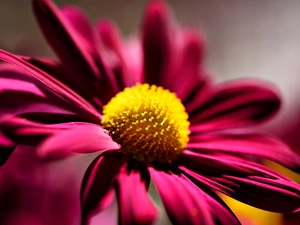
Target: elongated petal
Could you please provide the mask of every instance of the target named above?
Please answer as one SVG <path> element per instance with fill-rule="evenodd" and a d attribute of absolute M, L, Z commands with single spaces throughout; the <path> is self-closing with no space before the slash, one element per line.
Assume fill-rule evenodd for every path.
<path fill-rule="evenodd" d="M 77 153 L 90 153 L 97 152 L 101 153 L 105 150 L 114 150 L 119 149 L 119 145 L 113 141 L 107 133 L 100 126 L 91 124 L 82 124 L 73 127 L 69 129 L 57 132 L 53 135 L 45 140 L 44 142 L 39 145 L 38 150 L 39 155 L 44 158 L 57 159 L 64 158 L 70 154 Z"/>
<path fill-rule="evenodd" d="M 192 185 L 196 185 L 199 189 L 199 194 L 200 194 L 206 199 L 210 213 L 214 220 L 215 224 L 226 224 L 239 225 L 240 223 L 236 217 L 232 212 L 230 209 L 216 193 L 208 186 L 207 185 L 196 178 L 193 177 L 193 172 L 189 171 L 191 173 L 186 173 L 186 176 L 182 174 L 182 178 Z"/>
<path fill-rule="evenodd" d="M 90 88 L 102 101 L 105 105 L 114 95 L 120 91 L 117 85 L 116 79 L 113 73 L 105 63 L 102 56 L 98 50 L 98 46 L 94 45 L 94 49 L 86 48 L 85 42 L 82 44 L 82 35 L 78 34 L 77 28 L 74 28 L 74 23 L 79 21 L 69 21 L 70 17 L 68 16 L 64 16 L 62 12 L 49 0 L 33 0 L 33 8 L 41 29 L 45 37 L 56 53 L 65 67 L 69 69 L 74 74 L 76 78 L 83 82 L 85 86 Z M 83 15 L 77 15 L 80 13 L 73 10 L 72 14 L 76 13 L 77 20 L 81 17 L 80 25 L 82 25 Z M 88 46 L 92 48 L 92 45 Z"/>
<path fill-rule="evenodd" d="M 157 211 L 154 205 L 149 196 L 147 191 L 150 178 L 148 172 L 144 172 L 145 168 L 139 168 L 137 167 L 128 171 L 126 167 L 123 167 L 118 177 L 116 184 L 116 193 L 119 204 L 119 223 L 123 225 L 129 225 L 133 224 L 140 225 L 152 225 L 157 215 Z"/>
<path fill-rule="evenodd" d="M 20 144 L 38 145 L 38 152 L 40 156 L 46 159 L 57 159 L 66 157 L 75 153 L 88 153 L 106 150 L 119 149 L 119 145 L 112 141 L 109 135 L 98 125 L 86 123 L 67 123 L 46 125 L 44 124 L 36 123 L 17 117 L 7 117 L 2 119 L 1 124 L 0 122 L 2 132 L 12 140 Z"/>
<path fill-rule="evenodd" d="M 161 83 L 160 79 L 165 71 L 166 67 L 169 62 L 170 53 L 169 26 L 168 22 L 169 13 L 166 6 L 163 2 L 158 0 L 154 0 L 149 3 L 146 9 L 142 30 L 142 38 L 144 58 L 144 82 L 146 83 L 160 85 Z"/>
<path fill-rule="evenodd" d="M 151 176 L 157 188 L 168 215 L 173 225 L 179 224 L 178 225 L 182 224 L 201 225 L 201 224 L 206 225 L 214 224 L 210 213 L 209 212 L 209 206 L 207 201 L 206 196 L 200 194 L 197 187 L 193 186 L 177 175 L 156 170 L 151 167 L 150 172 Z"/>
<path fill-rule="evenodd" d="M 111 188 L 116 175 L 118 174 L 121 167 L 124 162 L 123 155 L 119 154 L 116 152 L 105 152 L 94 159 L 93 161 L 89 166 L 84 176 L 81 187 L 81 192 L 80 196 L 83 221 L 87 224 L 89 214 L 95 210 L 100 211 L 107 205 L 107 199 L 106 197 L 109 192 Z"/>
<path fill-rule="evenodd" d="M 295 212 L 300 210 L 300 186 L 292 181 L 290 180 L 277 179 L 265 177 L 254 176 L 244 177 L 224 176 L 220 178 L 214 178 L 212 179 L 227 187 L 227 194 L 232 197 L 236 199 L 245 203 L 264 210 L 276 212 L 280 213 L 284 213 Z"/>
<path fill-rule="evenodd" d="M 123 43 L 120 32 L 117 28 L 112 22 L 105 20 L 99 20 L 96 25 L 95 28 L 99 36 L 101 41 L 107 50 L 107 55 L 112 59 L 110 63 L 113 70 L 119 86 L 120 90 L 122 90 L 126 87 L 130 87 L 137 82 L 134 78 L 134 74 L 131 74 L 126 63 L 126 58 L 132 59 L 126 51 L 125 53 L 125 43 Z"/>
<path fill-rule="evenodd" d="M 237 155 L 241 157 L 250 156 L 254 156 L 271 160 L 280 164 L 288 168 L 296 171 L 300 171 L 300 157 L 295 153 L 286 145 L 277 139 L 272 137 L 265 134 L 247 134 L 243 133 L 239 134 L 231 133 L 215 133 L 213 134 L 207 134 L 191 136 L 190 141 L 186 148 L 193 151 L 211 154 L 222 153 Z"/>
<path fill-rule="evenodd" d="M 202 37 L 196 31 L 192 30 L 187 30 L 183 32 L 178 31 L 181 40 L 182 44 L 178 44 L 176 51 L 172 56 L 172 65 L 168 72 L 164 76 L 163 86 L 169 89 L 177 95 L 187 107 L 195 101 L 200 102 L 205 97 L 210 80 L 203 68 L 204 46 L 204 41 Z"/>
<path fill-rule="evenodd" d="M 273 89 L 259 81 L 252 81 L 237 81 L 227 82 L 216 86 L 213 92 L 208 92 L 206 100 L 199 102 L 199 101 L 192 106 L 185 108 L 189 113 L 191 124 L 192 124 L 191 129 L 195 132 L 203 132 L 220 129 L 238 127 L 249 125 L 254 125 L 266 120 L 276 112 L 280 106 L 280 101 L 277 94 Z"/>
<path fill-rule="evenodd" d="M 92 55 L 95 47 L 95 39 L 94 35 L 93 30 L 88 19 L 84 13 L 81 9 L 75 6 L 69 5 L 65 6 L 63 6 L 60 10 L 64 17 L 68 20 L 72 27 L 76 30 L 78 35 L 80 38 L 80 45 L 84 45 L 84 49 L 90 50 L 89 51 Z"/>
<path fill-rule="evenodd" d="M 27 62 L 23 59 L 22 58 L 4 51 L 0 49 L 0 59 L 1 59 L 18 67 L 47 86 L 61 97 L 78 107 L 83 109 L 90 113 L 92 115 L 96 117 L 101 118 L 101 117 L 100 113 L 96 111 L 94 107 L 92 107 L 89 103 L 76 93 L 50 75 L 31 64 Z"/>
<path fill-rule="evenodd" d="M 218 177 L 224 175 L 241 176 L 258 175 L 267 176 L 284 179 L 284 177 L 277 173 L 269 169 L 264 166 L 254 162 L 252 162 L 248 159 L 243 158 L 224 154 L 210 154 L 194 152 L 187 150 L 185 150 L 181 156 L 178 162 L 181 165 L 195 172 L 206 175 L 211 176 L 216 176 Z"/>
<path fill-rule="evenodd" d="M 47 58 L 37 58 L 23 57 L 24 60 L 35 66 L 41 70 L 44 71 L 64 84 L 70 88 L 86 100 L 91 104 L 97 109 L 101 111 L 103 104 L 93 91 L 89 86 L 82 82 L 82 80 L 74 78 L 74 73 L 73 73 L 67 68 L 55 61 L 51 59 Z"/>
<path fill-rule="evenodd" d="M 202 158 L 201 162 L 198 160 L 196 155 L 194 155 L 194 162 L 191 160 L 182 166 L 180 166 L 180 169 L 190 174 L 201 182 L 206 184 L 214 189 L 248 204 L 265 210 L 277 212 L 293 212 L 299 210 L 300 185 L 297 184 L 289 179 L 262 165 L 234 157 L 225 157 L 221 155 L 217 156 L 216 158 L 212 156 Z M 205 170 L 211 170 L 208 172 Z"/>
<path fill-rule="evenodd" d="M 60 97 L 54 92 L 46 86 L 34 78 L 31 77 L 27 74 L 13 66 L 8 64 L 1 64 L 0 69 L 0 103 L 1 101 L 0 115 L 2 116 L 6 114 L 17 115 L 21 115 L 29 119 L 30 115 L 34 114 L 33 120 L 39 121 L 42 116 L 45 122 L 53 122 L 60 114 L 62 121 L 67 116 L 74 119 L 81 120 L 93 121 L 92 117 L 82 109 L 77 107 Z M 53 114 L 51 116 L 45 117 L 45 115 Z"/>
<path fill-rule="evenodd" d="M 46 39 L 56 53 L 59 58 L 60 58 L 61 62 L 69 67 L 71 67 L 74 72 L 79 71 L 75 74 L 82 74 L 81 79 L 89 83 L 88 79 L 92 80 L 100 76 L 98 69 L 92 56 L 81 42 L 82 38 L 74 28 L 55 5 L 49 0 L 34 0 L 32 3 L 34 12 L 37 20 L 44 35 Z"/>

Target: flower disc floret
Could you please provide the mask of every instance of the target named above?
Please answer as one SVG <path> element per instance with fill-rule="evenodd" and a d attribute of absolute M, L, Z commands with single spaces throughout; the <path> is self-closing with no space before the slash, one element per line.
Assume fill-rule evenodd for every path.
<path fill-rule="evenodd" d="M 138 84 L 130 88 L 126 88 L 123 92 L 118 93 L 103 109 L 103 115 L 102 124 L 105 129 L 109 131 L 114 141 L 120 144 L 124 153 L 130 153 L 137 159 L 151 162 L 156 161 L 164 163 L 170 163 L 180 155 L 189 140 L 189 128 L 188 116 L 183 105 L 176 95 L 168 90 L 162 88 L 155 85 L 143 84 Z"/>

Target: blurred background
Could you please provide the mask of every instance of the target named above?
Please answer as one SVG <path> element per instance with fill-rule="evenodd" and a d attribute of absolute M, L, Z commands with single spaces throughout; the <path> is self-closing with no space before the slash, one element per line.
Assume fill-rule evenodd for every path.
<path fill-rule="evenodd" d="M 175 17 L 180 24 L 200 29 L 207 40 L 207 55 L 206 62 L 208 70 L 215 76 L 218 81 L 241 77 L 258 77 L 274 83 L 280 89 L 284 102 L 283 109 L 277 119 L 273 123 L 266 126 L 266 130 L 277 125 L 277 133 L 293 122 L 293 118 L 300 115 L 300 90 L 299 86 L 300 82 L 300 1 L 290 0 L 254 0 L 250 1 L 244 0 L 231 0 L 227 1 L 215 0 L 168 0 Z M 31 0 L 0 0 L 0 48 L 19 54 L 31 52 L 31 55 L 49 55 L 53 54 L 44 41 L 35 21 L 31 9 Z M 92 23 L 101 18 L 107 18 L 114 21 L 123 33 L 125 37 L 129 37 L 139 32 L 140 23 L 147 0 L 53 0 L 59 6 L 66 4 L 77 5 L 85 11 Z M 267 214 L 263 222 L 256 223 L 262 225 L 275 224 L 270 221 L 279 215 Z M 255 211 L 251 217 L 255 218 L 260 213 Z M 243 208 L 239 204 L 238 208 Z"/>

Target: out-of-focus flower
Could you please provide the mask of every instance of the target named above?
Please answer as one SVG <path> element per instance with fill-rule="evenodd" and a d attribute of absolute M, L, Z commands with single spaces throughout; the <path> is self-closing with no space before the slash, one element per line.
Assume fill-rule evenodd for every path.
<path fill-rule="evenodd" d="M 221 197 L 236 215 L 240 221 L 242 225 L 282 225 L 282 214 L 270 212 L 258 209 L 253 207 L 237 201 L 227 196 L 223 195 Z"/>
<path fill-rule="evenodd" d="M 300 155 L 300 106 L 298 101 L 294 102 L 294 107 L 290 107 L 290 109 L 285 111 L 281 117 L 281 119 L 276 121 L 267 128 L 268 131 L 271 131 L 281 138 L 284 142 L 288 144 L 294 151 Z M 293 180 L 300 184 L 300 175 L 281 166 L 277 164 L 270 162 L 266 162 L 266 165 L 273 169 L 274 169 L 284 174 Z M 300 224 L 300 212 L 295 213 L 283 215 L 282 224 L 285 225 L 296 225 Z"/>
<path fill-rule="evenodd" d="M 14 152 L 8 162 L 0 169 L 0 224 L 5 225 L 51 225 L 55 224 L 60 225 L 77 225 L 80 218 L 79 213 L 79 204 L 77 199 L 78 179 L 76 176 L 76 171 L 68 161 L 63 168 L 59 165 L 55 164 L 48 165 L 48 164 L 39 160 L 35 154 L 34 150 L 29 147 L 19 146 Z"/>
<path fill-rule="evenodd" d="M 118 204 L 120 224 L 152 224 L 157 218 L 158 212 L 148 193 L 150 178 L 154 182 L 171 222 L 177 224 L 239 224 L 235 216 L 214 191 L 218 191 L 255 207 L 276 212 L 293 212 L 300 209 L 300 187 L 292 181 L 260 164 L 258 159 L 269 159 L 299 172 L 300 159 L 288 147 L 273 137 L 244 128 L 256 125 L 270 118 L 279 108 L 281 102 L 271 86 L 260 81 L 239 80 L 213 85 L 203 66 L 204 42 L 196 31 L 177 27 L 171 23 L 167 7 L 160 1 L 151 1 L 147 7 L 142 27 L 141 37 L 134 42 L 134 49 L 123 42 L 117 30 L 110 22 L 100 21 L 93 31 L 83 13 L 77 8 L 70 6 L 59 9 L 49 0 L 33 0 L 33 6 L 36 17 L 47 40 L 60 59 L 60 63 L 49 59 L 36 59 L 14 55 L 4 51 L 0 51 L 0 58 L 18 67 L 29 75 L 12 68 L 5 68 L 0 75 L 1 130 L 11 143 L 36 146 L 41 156 L 53 159 L 59 159 L 82 153 L 101 152 L 90 165 L 86 172 L 82 183 L 81 202 L 83 223 L 87 223 L 92 212 L 99 212 L 107 207 L 115 194 Z"/>

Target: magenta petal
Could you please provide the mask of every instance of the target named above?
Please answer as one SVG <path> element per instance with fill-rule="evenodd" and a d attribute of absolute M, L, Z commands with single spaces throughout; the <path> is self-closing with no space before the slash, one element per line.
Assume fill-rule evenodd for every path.
<path fill-rule="evenodd" d="M 104 20 L 99 20 L 96 25 L 95 28 L 100 38 L 101 42 L 107 50 L 107 58 L 112 58 L 110 63 L 113 71 L 116 77 L 120 90 L 122 90 L 126 87 L 131 87 L 137 82 L 133 79 L 134 75 L 130 73 L 128 67 L 126 63 L 127 58 L 131 58 L 127 52 L 125 52 L 124 44 L 122 38 L 117 28 L 112 22 Z"/>
<path fill-rule="evenodd" d="M 193 152 L 188 150 L 185 150 L 179 159 L 178 163 L 186 168 L 198 173 L 210 176 L 215 176 L 219 177 L 225 175 L 245 176 L 252 175 L 258 175 L 269 176 L 274 178 L 278 178 L 285 179 L 284 177 L 268 168 L 258 163 L 252 162 L 248 159 L 243 158 L 224 154 L 209 154 Z"/>
<path fill-rule="evenodd" d="M 214 224 L 210 213 L 209 212 L 209 204 L 207 201 L 206 196 L 201 195 L 198 188 L 177 175 L 160 171 L 150 168 L 150 173 L 153 180 L 161 197 L 163 203 L 165 207 L 167 213 L 173 225 L 189 224 L 192 225 L 201 225 Z"/>
<path fill-rule="evenodd" d="M 38 58 L 23 57 L 23 59 L 35 66 L 41 70 L 44 71 L 64 84 L 70 88 L 86 100 L 91 104 L 97 109 L 101 112 L 103 104 L 100 100 L 96 95 L 91 89 L 88 85 L 84 84 L 80 79 L 75 79 L 74 73 L 68 70 L 68 68 L 62 66 L 62 65 L 55 61 L 51 59 L 45 58 Z"/>
<path fill-rule="evenodd" d="M 116 152 L 104 152 L 104 153 L 95 158 L 86 171 L 82 181 L 80 198 L 81 200 L 81 204 L 83 221 L 87 224 L 87 220 L 90 213 L 97 209 L 97 211 L 103 210 L 103 207 L 107 205 L 107 199 L 106 197 L 112 187 L 113 183 L 115 177 L 119 171 L 124 161 L 123 155 Z"/>
<path fill-rule="evenodd" d="M 21 115 L 27 118 L 34 113 L 34 120 L 38 122 L 41 117 L 45 118 L 44 122 L 49 121 L 54 121 L 57 117 L 54 115 L 61 115 L 62 118 L 68 116 L 71 118 L 79 120 L 86 120 L 92 122 L 95 120 L 83 110 L 64 100 L 46 86 L 37 80 L 13 66 L 8 64 L 1 64 L 0 69 L 0 103 L 1 101 L 0 115 L 10 114 L 13 115 Z M 46 119 L 45 115 L 48 115 L 53 114 Z M 98 117 L 96 121 L 99 121 Z"/>
<path fill-rule="evenodd" d="M 265 134 L 250 134 L 220 133 L 214 133 L 212 134 L 206 134 L 192 135 L 190 139 L 190 143 L 187 144 L 186 148 L 196 152 L 212 154 L 221 153 L 236 155 L 242 157 L 249 156 L 253 156 L 268 159 L 278 163 L 286 167 L 295 171 L 300 171 L 300 157 L 295 153 L 286 145 L 280 141 L 272 137 Z"/>
<path fill-rule="evenodd" d="M 198 102 L 207 95 L 207 90 L 206 90 L 209 85 L 210 80 L 203 68 L 204 46 L 204 41 L 200 34 L 195 31 L 191 30 L 187 30 L 181 33 L 184 42 L 182 47 L 176 46 L 178 49 L 172 56 L 172 65 L 169 72 L 169 75 L 165 75 L 164 78 L 163 86 L 169 89 L 173 92 L 181 99 L 186 107 L 192 100 Z"/>
<path fill-rule="evenodd" d="M 101 118 L 101 116 L 89 103 L 76 93 L 66 86 L 45 72 L 39 69 L 38 68 L 19 57 L 9 53 L 2 50 L 0 50 L 0 59 L 1 59 L 10 63 L 18 67 L 47 86 L 52 90 L 58 94 L 60 96 L 71 103 L 85 110 L 91 114 L 99 118 Z"/>
<path fill-rule="evenodd" d="M 280 106 L 280 101 L 276 92 L 270 87 L 261 82 L 248 80 L 250 81 L 236 81 L 228 82 L 215 86 L 215 89 L 211 93 L 207 93 L 206 99 L 200 105 L 199 101 L 195 102 L 194 106 L 190 105 L 186 109 L 189 113 L 191 125 L 192 123 L 191 129 L 194 132 L 202 132 L 220 129 L 237 127 L 256 124 L 266 120 L 276 112 L 277 112 Z"/>
<path fill-rule="evenodd" d="M 129 225 L 133 224 L 142 225 L 152 225 L 157 216 L 157 210 L 154 205 L 149 196 L 147 191 L 150 180 L 149 174 L 142 171 L 138 168 L 127 172 L 127 168 L 123 167 L 117 179 L 116 186 L 116 193 L 119 204 L 119 224 L 124 225 Z"/>
<path fill-rule="evenodd" d="M 0 128 L 4 135 L 14 142 L 17 142 L 18 144 L 31 145 L 37 145 L 46 138 L 60 132 L 76 128 L 81 126 L 85 127 L 88 126 L 98 126 L 87 123 L 79 122 L 64 123 L 56 124 L 44 124 L 31 121 L 23 118 L 17 117 L 5 116 L 0 119 Z"/>
<path fill-rule="evenodd" d="M 84 48 L 89 50 L 89 52 L 93 53 L 95 46 L 95 40 L 93 28 L 92 28 L 88 19 L 84 13 L 81 9 L 75 6 L 67 5 L 69 6 L 63 6 L 60 10 L 63 15 L 77 32 L 78 36 L 81 37 L 80 42 L 81 45 L 84 45 Z"/>
<path fill-rule="evenodd" d="M 146 83 L 160 85 L 160 79 L 165 71 L 170 55 L 170 46 L 168 21 L 169 13 L 166 6 L 163 2 L 158 0 L 154 0 L 149 3 L 146 9 L 142 30 L 142 41 L 144 57 L 144 76 L 145 74 L 144 82 Z"/>
<path fill-rule="evenodd" d="M 115 150 L 120 148 L 118 144 L 114 142 L 111 138 L 100 126 L 92 124 L 83 124 L 78 125 L 74 125 L 72 128 L 56 132 L 39 145 L 38 150 L 38 154 L 42 157 L 48 159 L 58 159 L 66 157 L 70 154 L 77 153 L 89 153 L 98 152 L 100 153 L 106 150 Z"/>
<path fill-rule="evenodd" d="M 182 175 L 182 178 L 193 185 L 196 185 L 199 189 L 199 194 L 204 196 L 202 197 L 206 199 L 210 213 L 214 220 L 215 224 L 222 224 L 227 225 L 225 224 L 236 225 L 240 225 L 239 221 L 230 209 L 216 193 L 211 189 L 209 185 L 207 185 L 196 178 L 194 178 L 193 173 L 187 173 L 186 176 Z"/>
<path fill-rule="evenodd" d="M 96 77 L 100 77 L 100 75 L 94 60 L 92 56 L 81 42 L 82 38 L 70 23 L 64 16 L 56 6 L 49 0 L 35 0 L 31 3 L 33 4 L 33 8 L 36 18 L 45 37 L 54 50 L 61 61 L 64 64 L 68 67 L 72 68 L 72 71 L 82 75 L 81 77 L 82 81 L 86 81 L 89 79 L 95 79 Z"/>
<path fill-rule="evenodd" d="M 82 35 L 80 35 L 74 27 L 74 23 L 78 21 L 78 17 L 82 17 L 79 25 L 83 25 L 83 15 L 78 15 L 79 11 L 72 11 L 73 14 L 77 13 L 76 18 L 77 20 L 74 20 L 70 23 L 68 16 L 64 16 L 62 12 L 49 0 L 33 0 L 33 8 L 43 34 L 58 56 L 63 65 L 67 68 L 86 86 L 90 88 L 101 100 L 105 104 L 117 93 L 120 91 L 113 73 L 107 66 L 104 61 L 98 50 L 98 46 L 95 44 L 92 54 L 90 49 L 86 47 L 85 42 L 82 42 Z"/>
<path fill-rule="evenodd" d="M 294 182 L 290 180 L 276 179 L 272 178 L 264 177 L 253 176 L 245 177 L 224 176 L 221 178 L 211 178 L 221 184 L 227 187 L 227 194 L 232 197 L 236 199 L 245 203 L 261 209 L 274 212 L 283 213 L 295 212 L 300 210 L 300 186 Z"/>

